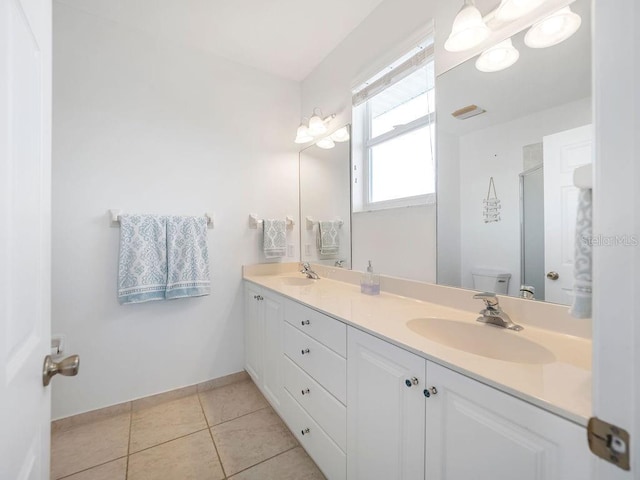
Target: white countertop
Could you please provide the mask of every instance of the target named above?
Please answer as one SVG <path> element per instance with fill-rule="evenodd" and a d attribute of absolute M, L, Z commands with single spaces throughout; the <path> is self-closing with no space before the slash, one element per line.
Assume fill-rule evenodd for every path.
<path fill-rule="evenodd" d="M 333 317 L 351 326 L 372 334 L 437 363 L 506 392 L 581 425 L 585 427 L 592 412 L 591 397 L 591 340 L 540 328 L 512 319 L 517 323 L 523 324 L 524 330 L 516 332 L 485 325 L 499 335 L 514 335 L 543 346 L 553 354 L 546 364 L 517 363 L 490 358 L 453 348 L 416 333 L 407 326 L 408 321 L 417 318 L 440 318 L 475 324 L 478 313 L 384 292 L 376 296 L 361 294 L 359 285 L 323 277 L 310 285 L 300 286 L 288 285 L 283 281 L 283 277 L 302 277 L 300 273 L 288 271 L 283 267 L 273 269 L 275 274 L 265 273 L 265 269 L 254 270 L 250 267 L 243 272 L 245 279 Z"/>

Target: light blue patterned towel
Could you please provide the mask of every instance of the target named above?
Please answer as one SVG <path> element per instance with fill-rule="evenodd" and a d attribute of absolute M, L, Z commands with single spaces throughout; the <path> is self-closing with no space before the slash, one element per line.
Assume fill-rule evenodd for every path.
<path fill-rule="evenodd" d="M 207 221 L 206 217 L 168 216 L 167 221 L 167 253 L 168 273 L 166 291 L 166 298 L 171 299 L 185 297 L 210 295 L 210 284 L 209 263 L 207 243 Z"/>
<path fill-rule="evenodd" d="M 118 276 L 118 299 L 121 304 L 143 302 L 164 299 L 166 286 L 167 273 L 166 226 L 165 217 L 154 215 L 125 214 L 120 217 L 120 224 L 121 228 Z"/>
<path fill-rule="evenodd" d="M 341 225 L 341 221 L 320 221 L 318 229 L 317 244 L 321 256 L 335 256 L 339 254 L 340 247 L 339 240 L 339 230 Z"/>
<path fill-rule="evenodd" d="M 581 189 L 579 194 L 575 236 L 574 285 L 574 297 L 573 304 L 570 310 L 570 314 L 577 318 L 590 318 L 592 314 L 592 225 L 592 189 Z"/>
<path fill-rule="evenodd" d="M 266 258 L 276 258 L 286 256 L 286 224 L 285 220 L 264 219 L 263 222 L 263 251 Z"/>

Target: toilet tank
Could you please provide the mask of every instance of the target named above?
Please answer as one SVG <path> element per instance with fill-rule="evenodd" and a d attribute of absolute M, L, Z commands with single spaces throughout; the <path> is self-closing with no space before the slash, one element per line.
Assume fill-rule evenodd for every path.
<path fill-rule="evenodd" d="M 498 294 L 507 294 L 511 274 L 504 271 L 478 268 L 471 271 L 473 280 L 473 288 L 480 291 L 491 292 Z"/>

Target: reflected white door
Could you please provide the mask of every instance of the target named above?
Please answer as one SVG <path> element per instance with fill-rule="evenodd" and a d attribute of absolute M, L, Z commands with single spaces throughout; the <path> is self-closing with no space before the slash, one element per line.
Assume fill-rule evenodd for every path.
<path fill-rule="evenodd" d="M 545 300 L 549 302 L 568 304 L 572 302 L 574 248 L 578 190 L 573 183 L 573 172 L 577 167 L 592 162 L 593 150 L 593 137 L 592 124 L 551 135 L 543 138 L 545 239 L 545 270 L 547 274 L 545 281 Z"/>
<path fill-rule="evenodd" d="M 50 247 L 51 119 L 51 0 L 0 0 L 0 426 L 0 479 L 49 479 L 50 409 L 50 388 L 43 387 L 42 378 L 43 361 L 50 348 Z"/>

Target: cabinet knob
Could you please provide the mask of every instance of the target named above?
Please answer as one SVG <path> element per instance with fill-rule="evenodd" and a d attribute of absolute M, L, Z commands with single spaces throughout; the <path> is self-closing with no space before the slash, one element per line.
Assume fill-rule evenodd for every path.
<path fill-rule="evenodd" d="M 301 391 L 302 395 L 308 394 L 306 395 L 310 394 L 310 392 L 309 388 L 306 388 Z"/>
<path fill-rule="evenodd" d="M 438 392 L 437 388 L 434 386 L 431 387 L 423 390 L 423 392 L 424 396 L 428 398 L 432 395 L 436 395 Z"/>
<path fill-rule="evenodd" d="M 310 321 L 308 320 L 303 320 L 305 321 L 301 321 L 301 325 L 303 326 L 308 325 L 310 325 Z"/>
<path fill-rule="evenodd" d="M 257 300 L 258 299 L 258 295 L 254 295 L 253 298 Z"/>
<path fill-rule="evenodd" d="M 263 297 L 259 295 L 258 298 L 258 300 L 264 300 L 264 297 Z"/>
<path fill-rule="evenodd" d="M 405 383 L 407 387 L 411 387 L 414 385 L 418 385 L 419 382 L 417 378 L 415 377 L 410 378 L 412 379 L 407 379 L 406 378 Z"/>
<path fill-rule="evenodd" d="M 309 354 L 310 352 L 309 348 L 304 348 L 306 349 L 302 349 L 301 352 L 302 355 Z"/>
<path fill-rule="evenodd" d="M 304 428 L 306 429 L 301 430 L 301 434 L 304 435 L 308 434 L 310 433 L 310 429 L 308 428 Z"/>

